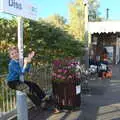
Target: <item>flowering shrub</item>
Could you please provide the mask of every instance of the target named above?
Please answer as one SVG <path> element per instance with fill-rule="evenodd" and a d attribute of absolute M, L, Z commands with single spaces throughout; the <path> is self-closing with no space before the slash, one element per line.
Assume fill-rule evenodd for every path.
<path fill-rule="evenodd" d="M 55 82 L 59 82 L 70 81 L 79 80 L 80 78 L 80 73 L 79 69 L 80 71 L 79 62 L 75 62 L 74 60 L 66 59 L 62 60 L 55 60 L 53 63 L 53 67 L 52 80 Z"/>

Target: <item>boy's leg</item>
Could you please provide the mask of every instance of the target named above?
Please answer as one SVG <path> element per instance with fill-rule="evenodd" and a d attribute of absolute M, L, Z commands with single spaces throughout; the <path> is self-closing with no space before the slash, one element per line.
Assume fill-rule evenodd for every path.
<path fill-rule="evenodd" d="M 44 92 L 36 83 L 29 81 L 24 81 L 24 83 L 28 85 L 30 87 L 30 91 L 34 94 L 36 94 L 41 100 L 46 96 Z"/>
<path fill-rule="evenodd" d="M 40 99 L 36 96 L 32 94 L 27 94 L 27 95 L 32 102 L 36 107 L 38 107 L 42 104 L 41 103 Z"/>
<path fill-rule="evenodd" d="M 32 93 L 34 92 L 31 91 L 31 87 L 28 83 L 27 85 L 26 82 L 20 82 L 19 85 L 16 86 L 16 89 L 26 93 L 27 95 L 33 103 L 37 106 L 39 106 L 41 103 L 41 101 L 39 97 Z"/>
<path fill-rule="evenodd" d="M 19 81 L 19 83 L 18 81 L 15 87 L 15 89 L 26 93 L 26 94 L 30 94 L 30 89 L 28 85 L 23 82 Z"/>
<path fill-rule="evenodd" d="M 13 82 L 9 82 L 7 83 L 10 88 L 16 90 L 18 90 L 24 92 L 28 92 L 29 90 L 29 86 L 28 86 L 22 82 L 20 81 L 11 81 Z"/>
<path fill-rule="evenodd" d="M 8 86 L 12 89 L 21 91 L 26 93 L 27 95 L 33 103 L 37 106 L 39 106 L 41 102 L 40 100 L 41 99 L 35 96 L 35 95 L 30 92 L 30 87 L 26 84 L 23 82 L 19 81 L 16 81 L 8 83 Z"/>

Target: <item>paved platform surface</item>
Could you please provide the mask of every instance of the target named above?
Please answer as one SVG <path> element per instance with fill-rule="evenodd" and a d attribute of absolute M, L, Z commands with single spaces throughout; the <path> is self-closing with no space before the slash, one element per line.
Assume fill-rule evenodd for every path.
<path fill-rule="evenodd" d="M 82 94 L 82 102 L 80 107 L 81 108 L 73 111 L 65 110 L 58 114 L 54 114 L 50 111 L 42 111 L 38 109 L 31 109 L 31 111 L 29 113 L 29 120 L 120 120 L 120 65 L 114 65 L 113 68 L 113 76 L 111 80 L 107 79 L 106 80 L 102 80 L 98 79 L 99 80 L 93 80 L 89 82 L 90 92 L 86 94 Z"/>

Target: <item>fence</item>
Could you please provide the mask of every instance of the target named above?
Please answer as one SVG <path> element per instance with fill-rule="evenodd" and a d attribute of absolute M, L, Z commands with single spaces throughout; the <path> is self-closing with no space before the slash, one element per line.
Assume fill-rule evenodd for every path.
<path fill-rule="evenodd" d="M 51 75 L 52 71 L 52 66 L 50 65 L 43 66 L 38 64 L 37 65 L 33 65 L 33 67 L 31 67 L 31 69 L 29 73 L 26 78 L 28 80 L 33 81 L 39 85 L 41 89 L 42 88 L 44 91 L 45 92 L 47 93 L 52 91 Z"/>
<path fill-rule="evenodd" d="M 1 117 L 11 111 L 16 108 L 16 98 L 15 91 L 12 90 L 8 88 L 5 81 L 6 75 L 0 75 L 0 117 Z"/>
<path fill-rule="evenodd" d="M 3 118 L 15 110 L 16 106 L 16 95 L 15 91 L 8 88 L 5 81 L 6 75 L 1 75 L 0 78 L 0 119 L 4 120 L 3 119 Z M 25 79 L 30 80 L 36 82 L 48 95 L 51 91 L 52 92 L 51 76 L 51 70 L 52 72 L 51 66 L 44 66 L 39 65 L 35 66 L 30 68 L 32 68 L 29 73 L 29 75 L 28 73 L 25 77 Z M 12 113 L 11 115 L 13 115 Z"/>

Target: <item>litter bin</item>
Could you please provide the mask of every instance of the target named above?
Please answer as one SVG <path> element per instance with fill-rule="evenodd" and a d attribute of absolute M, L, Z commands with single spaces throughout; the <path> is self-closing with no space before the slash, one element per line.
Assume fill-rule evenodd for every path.
<path fill-rule="evenodd" d="M 61 108 L 73 108 L 80 107 L 81 103 L 81 86 L 80 82 L 76 82 L 75 80 L 75 82 L 71 81 L 60 82 L 56 82 L 52 81 L 53 89 L 53 94 L 56 100 L 57 105 Z"/>

